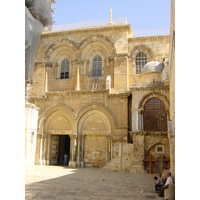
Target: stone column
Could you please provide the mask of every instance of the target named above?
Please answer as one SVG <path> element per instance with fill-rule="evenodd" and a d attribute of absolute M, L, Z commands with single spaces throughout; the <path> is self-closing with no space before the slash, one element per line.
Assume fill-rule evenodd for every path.
<path fill-rule="evenodd" d="M 51 150 L 50 152 L 51 146 L 51 134 L 47 134 L 47 159 L 46 164 L 49 165 L 50 165 L 50 154 Z"/>
<path fill-rule="evenodd" d="M 123 145 L 121 142 L 119 145 L 119 169 L 121 172 L 122 168 L 122 159 L 123 149 Z"/>
<path fill-rule="evenodd" d="M 86 90 L 87 88 L 87 84 L 86 80 L 87 80 L 86 70 L 87 64 L 87 60 L 85 60 L 81 63 L 83 63 L 82 66 L 82 70 L 81 79 L 82 77 L 81 84 L 82 82 L 81 86 L 81 90 Z"/>
<path fill-rule="evenodd" d="M 128 56 L 125 56 L 127 61 L 127 91 L 131 90 L 129 88 L 129 60 Z"/>
<path fill-rule="evenodd" d="M 81 138 L 81 167 L 84 167 L 84 151 L 85 147 L 84 149 L 85 143 L 85 135 L 82 135 Z"/>
<path fill-rule="evenodd" d="M 77 69 L 77 91 L 80 91 L 80 75 L 79 70 L 80 66 L 78 64 Z"/>
<path fill-rule="evenodd" d="M 45 132 L 45 134 L 43 134 L 43 152 L 42 163 L 46 165 L 47 163 L 47 158 L 48 148 L 47 150 L 48 144 L 48 136 Z"/>
<path fill-rule="evenodd" d="M 139 131 L 143 131 L 144 130 L 143 119 L 143 111 L 138 111 L 138 123 L 139 121 L 138 125 Z"/>
<path fill-rule="evenodd" d="M 107 151 L 106 162 L 110 161 L 111 159 L 111 140 L 110 136 L 107 136 L 107 141 L 106 139 L 107 143 Z"/>
<path fill-rule="evenodd" d="M 173 121 L 169 120 L 168 123 L 168 136 L 169 140 L 170 154 L 170 171 L 172 174 L 172 176 L 175 180 L 175 121 Z"/>
<path fill-rule="evenodd" d="M 45 93 L 48 92 L 48 86 L 49 72 L 49 68 L 45 68 Z"/>
<path fill-rule="evenodd" d="M 33 104 L 28 102 L 26 102 L 25 105 L 25 163 L 28 165 L 33 165 L 35 162 L 36 142 L 37 140 L 37 132 L 38 118 L 39 108 Z"/>
<path fill-rule="evenodd" d="M 70 156 L 69 167 L 76 167 L 75 156 L 76 141 L 76 135 L 70 135 Z"/>
<path fill-rule="evenodd" d="M 139 132 L 143 130 L 143 115 L 141 111 L 141 110 L 136 109 L 132 109 L 132 132 Z"/>
<path fill-rule="evenodd" d="M 77 140 L 78 145 L 77 154 L 77 160 L 76 158 L 77 162 L 77 165 L 79 168 L 81 163 L 80 162 L 80 155 L 81 147 L 80 149 L 81 145 L 81 137 L 82 136 L 78 135 Z"/>
<path fill-rule="evenodd" d="M 110 62 L 111 76 L 111 88 L 114 88 L 114 58 L 110 58 Z"/>
<path fill-rule="evenodd" d="M 73 76 L 77 78 L 73 79 L 75 80 L 76 88 L 74 88 L 78 91 L 80 91 L 80 63 L 79 59 L 76 59 L 70 63 L 74 64 L 73 65 L 73 69 L 76 69 L 76 75 Z"/>
<path fill-rule="evenodd" d="M 40 156 L 41 142 L 41 137 L 42 135 L 37 133 L 36 149 L 35 154 L 36 154 L 35 157 L 35 164 L 40 165 Z"/>

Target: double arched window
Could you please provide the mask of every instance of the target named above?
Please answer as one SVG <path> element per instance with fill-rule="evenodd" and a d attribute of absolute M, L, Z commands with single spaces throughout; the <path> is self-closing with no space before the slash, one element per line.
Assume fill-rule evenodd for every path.
<path fill-rule="evenodd" d="M 142 69 L 147 62 L 147 55 L 143 52 L 139 52 L 136 56 L 135 62 L 136 70 L 136 74 L 141 74 Z"/>
<path fill-rule="evenodd" d="M 156 98 L 150 98 L 146 103 L 144 107 L 144 130 L 147 131 L 167 131 L 167 116 L 165 106 L 163 103 L 163 102 Z"/>
<path fill-rule="evenodd" d="M 98 55 L 94 56 L 94 57 L 92 61 L 92 77 L 97 77 L 102 75 L 102 60 L 101 56 Z"/>
<path fill-rule="evenodd" d="M 69 77 L 69 71 L 70 63 L 68 59 L 67 58 L 63 59 L 63 61 L 61 63 L 60 75 L 60 79 L 68 79 Z"/>

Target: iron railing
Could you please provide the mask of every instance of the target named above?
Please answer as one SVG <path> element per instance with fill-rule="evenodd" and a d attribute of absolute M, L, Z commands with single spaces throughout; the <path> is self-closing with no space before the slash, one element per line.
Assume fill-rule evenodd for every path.
<path fill-rule="evenodd" d="M 111 23 L 110 18 L 101 19 L 86 21 L 75 22 L 66 24 L 55 24 L 51 26 L 49 30 L 53 31 L 62 30 L 67 30 L 81 28 L 97 26 L 105 25 L 110 24 L 127 24 L 127 18 L 125 17 L 114 17 L 113 16 L 112 21 Z"/>
<path fill-rule="evenodd" d="M 125 17 L 114 17 L 113 17 L 111 22 L 110 19 L 111 18 L 100 19 L 87 21 L 83 21 L 75 22 L 64 24 L 55 24 L 48 27 L 48 31 L 56 31 L 67 30 L 83 28 L 99 26 L 102 26 L 112 24 L 127 24 L 127 18 Z M 139 37 L 152 36 L 169 35 L 170 33 L 170 28 L 164 28 L 160 29 L 149 29 L 137 30 L 133 30 L 133 37 Z"/>

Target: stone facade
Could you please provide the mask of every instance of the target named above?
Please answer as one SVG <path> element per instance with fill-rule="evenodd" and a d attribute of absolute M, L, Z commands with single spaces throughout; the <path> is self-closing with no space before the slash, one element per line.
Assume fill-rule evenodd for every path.
<path fill-rule="evenodd" d="M 170 51 L 169 58 L 169 98 L 170 102 L 169 119 L 168 128 L 169 132 L 168 135 L 170 143 L 170 155 L 171 163 L 170 170 L 175 180 L 175 0 L 171 0 L 171 15 L 170 20 L 171 18 L 170 25 L 170 43 L 169 48 L 170 46 L 169 53 Z"/>
<path fill-rule="evenodd" d="M 40 108 L 39 112 L 35 161 L 36 164 L 59 164 L 59 154 L 68 153 L 70 167 L 71 166 L 102 167 L 120 171 L 142 172 L 149 169 L 145 162 L 150 154 L 158 158 L 162 154 L 156 155 L 156 145 L 161 145 L 163 148 L 162 155 L 169 159 L 170 155 L 168 131 L 146 131 L 144 128 L 143 117 L 145 104 L 152 98 L 158 99 L 163 103 L 168 121 L 169 117 L 169 87 L 168 72 L 169 44 L 169 36 L 134 37 L 130 25 L 124 24 L 112 24 L 109 25 L 78 29 L 52 32 L 44 32 L 41 37 L 35 64 L 31 98 L 30 101 Z M 147 62 L 154 61 L 161 63 L 164 67 L 164 71 L 158 71 L 154 70 L 143 73 L 136 74 L 136 58 L 139 52 L 143 52 L 146 56 Z M 93 68 L 93 60 L 96 55 L 100 56 L 102 60 L 101 65 L 101 76 L 93 76 L 92 72 Z M 69 60 L 69 71 L 68 78 L 64 79 L 60 79 L 62 61 L 66 58 Z M 61 148 L 62 138 L 66 139 L 68 146 L 65 150 Z"/>

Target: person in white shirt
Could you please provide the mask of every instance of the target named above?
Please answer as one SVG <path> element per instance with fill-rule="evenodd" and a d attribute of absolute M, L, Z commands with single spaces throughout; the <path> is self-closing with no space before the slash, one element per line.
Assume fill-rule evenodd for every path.
<path fill-rule="evenodd" d="M 158 196 L 164 197 L 164 190 L 168 188 L 169 186 L 169 184 L 173 184 L 173 180 L 171 176 L 171 172 L 168 172 L 166 176 L 167 176 L 167 179 L 165 185 L 161 187 L 161 190 L 159 195 Z"/>

